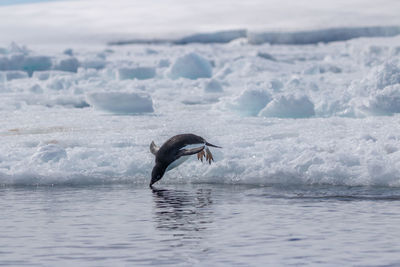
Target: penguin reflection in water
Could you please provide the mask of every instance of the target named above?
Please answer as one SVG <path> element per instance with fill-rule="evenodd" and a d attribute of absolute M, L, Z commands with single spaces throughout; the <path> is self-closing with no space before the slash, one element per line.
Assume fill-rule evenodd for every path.
<path fill-rule="evenodd" d="M 197 154 L 197 159 L 203 161 L 204 156 L 209 163 L 214 160 L 211 152 L 208 147 L 222 148 L 221 147 L 208 143 L 205 139 L 199 136 L 192 134 L 181 134 L 172 137 L 165 142 L 161 147 L 156 146 L 153 140 L 152 144 L 151 142 L 150 149 L 151 153 L 155 155 L 155 166 L 153 167 L 151 180 L 150 187 L 156 182 L 160 180 L 163 176 L 165 172 L 170 170 L 178 166 L 184 162 L 191 155 Z"/>

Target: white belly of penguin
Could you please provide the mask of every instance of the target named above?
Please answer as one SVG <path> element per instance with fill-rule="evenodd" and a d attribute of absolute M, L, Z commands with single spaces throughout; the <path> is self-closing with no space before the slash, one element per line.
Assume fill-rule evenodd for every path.
<path fill-rule="evenodd" d="M 173 162 L 167 167 L 166 172 L 167 172 L 177 167 L 187 160 L 191 156 L 183 156 Z"/>

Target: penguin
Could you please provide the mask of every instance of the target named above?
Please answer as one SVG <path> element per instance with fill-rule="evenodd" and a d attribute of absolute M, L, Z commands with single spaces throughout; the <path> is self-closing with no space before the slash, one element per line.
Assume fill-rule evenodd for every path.
<path fill-rule="evenodd" d="M 160 147 L 156 146 L 153 140 L 150 146 L 150 151 L 155 157 L 155 165 L 153 168 L 151 176 L 150 188 L 152 188 L 153 184 L 160 180 L 163 176 L 165 172 L 170 170 L 178 166 L 188 159 L 190 155 L 197 154 L 197 159 L 203 161 L 204 156 L 210 165 L 212 160 L 214 162 L 213 156 L 208 147 L 223 148 L 209 143 L 203 138 L 194 134 L 188 133 L 186 134 L 181 134 L 174 136 L 169 139 Z"/>

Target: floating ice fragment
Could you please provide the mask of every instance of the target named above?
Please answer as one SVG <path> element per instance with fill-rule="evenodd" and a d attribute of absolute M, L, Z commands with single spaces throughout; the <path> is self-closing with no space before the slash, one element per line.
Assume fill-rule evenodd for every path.
<path fill-rule="evenodd" d="M 271 101 L 271 96 L 267 90 L 256 88 L 251 88 L 244 91 L 236 98 L 232 102 L 228 104 L 228 107 L 238 112 L 242 115 L 249 116 L 256 116 L 262 108 L 263 109 L 267 104 L 267 103 Z"/>
<path fill-rule="evenodd" d="M 4 56 L 0 57 L 0 70 L 18 70 L 27 72 L 31 76 L 34 71 L 49 70 L 52 66 L 52 62 L 50 57 L 46 56 L 29 56 L 21 54 L 12 54 L 9 56 Z"/>
<path fill-rule="evenodd" d="M 204 90 L 206 92 L 212 93 L 221 92 L 223 91 L 221 84 L 217 80 L 213 79 L 211 79 L 211 80 L 205 83 Z"/>
<path fill-rule="evenodd" d="M 53 78 L 48 80 L 47 84 L 47 88 L 55 90 L 62 90 L 70 88 L 72 84 L 72 81 L 69 79 L 65 77 L 55 77 Z"/>
<path fill-rule="evenodd" d="M 400 83 L 400 65 L 399 61 L 389 61 L 391 62 L 387 62 L 380 66 L 375 69 L 375 72 L 376 86 L 378 89 L 382 89 L 387 86 L 391 85 L 398 84 Z"/>
<path fill-rule="evenodd" d="M 36 84 L 34 85 L 33 86 L 29 88 L 29 91 L 35 94 L 42 94 L 43 92 L 43 90 L 40 85 Z"/>
<path fill-rule="evenodd" d="M 177 59 L 171 68 L 169 76 L 173 79 L 176 79 L 181 77 L 189 79 L 208 78 L 212 77 L 212 66 L 208 60 L 195 53 L 189 53 L 184 56 Z"/>
<path fill-rule="evenodd" d="M 16 79 L 22 79 L 27 78 L 29 77 L 27 73 L 23 71 L 6 71 L 5 73 L 7 81 L 10 81 Z"/>
<path fill-rule="evenodd" d="M 0 85 L 4 84 L 7 80 L 7 77 L 5 73 L 1 71 L 0 72 Z"/>
<path fill-rule="evenodd" d="M 158 67 L 162 68 L 169 67 L 171 63 L 170 62 L 168 59 L 161 59 L 158 64 Z"/>
<path fill-rule="evenodd" d="M 281 90 L 282 89 L 284 85 L 283 84 L 280 80 L 276 79 L 272 79 L 269 83 L 270 83 L 270 87 L 273 91 L 277 92 Z"/>
<path fill-rule="evenodd" d="M 395 84 L 397 85 L 388 86 L 384 88 L 384 89 L 377 92 L 374 96 L 370 98 L 369 103 L 369 109 L 374 112 L 382 115 L 394 113 L 400 113 L 400 84 Z"/>
<path fill-rule="evenodd" d="M 37 79 L 41 81 L 48 80 L 49 78 L 53 78 L 63 76 L 70 75 L 70 73 L 68 72 L 52 70 L 48 70 L 50 71 L 36 71 L 34 72 L 32 77 Z"/>
<path fill-rule="evenodd" d="M 101 92 L 99 93 L 92 93 L 87 96 L 88 102 L 96 108 L 114 113 L 121 114 L 136 114 L 154 112 L 152 98 L 148 95 L 143 93 L 131 92 Z"/>
<path fill-rule="evenodd" d="M 315 115 L 314 106 L 313 102 L 310 101 L 308 97 L 304 95 L 299 97 L 292 95 L 286 96 L 282 95 L 272 100 L 263 110 L 261 110 L 259 115 L 265 117 L 293 118 L 305 118 L 310 117 Z"/>
<path fill-rule="evenodd" d="M 73 53 L 73 49 L 69 48 L 67 49 L 65 49 L 63 53 L 63 54 L 71 56 L 73 56 L 74 52 Z"/>
<path fill-rule="evenodd" d="M 271 55 L 271 54 L 264 52 L 259 51 L 258 53 L 257 51 L 257 56 L 264 59 L 274 61 L 276 61 L 276 58 Z"/>
<path fill-rule="evenodd" d="M 154 78 L 156 74 L 156 73 L 155 69 L 151 67 L 137 67 L 133 68 L 122 68 L 118 69 L 118 74 L 119 80 L 134 79 L 142 80 Z"/>
<path fill-rule="evenodd" d="M 88 59 L 84 60 L 81 64 L 82 67 L 88 69 L 94 69 L 99 70 L 105 68 L 105 67 L 107 63 L 104 59 L 97 57 L 98 58 Z"/>
<path fill-rule="evenodd" d="M 54 69 L 62 71 L 71 72 L 72 72 L 76 73 L 80 65 L 78 60 L 74 57 L 69 57 L 59 60 L 56 64 L 54 68 Z"/>
<path fill-rule="evenodd" d="M 37 71 L 50 70 L 52 66 L 52 61 L 50 57 L 46 56 L 28 56 L 24 58 L 22 69 L 22 70 L 26 71 L 31 77 L 34 71 Z"/>

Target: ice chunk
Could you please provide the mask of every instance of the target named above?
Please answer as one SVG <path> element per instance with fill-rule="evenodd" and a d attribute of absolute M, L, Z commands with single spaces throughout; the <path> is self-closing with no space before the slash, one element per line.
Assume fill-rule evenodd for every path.
<path fill-rule="evenodd" d="M 267 103 L 271 101 L 271 96 L 269 92 L 263 89 L 255 88 L 251 88 L 245 90 L 236 98 L 227 106 L 243 115 L 248 116 L 256 116 L 260 111 L 262 109 L 267 105 Z"/>
<path fill-rule="evenodd" d="M 88 59 L 84 60 L 81 64 L 82 67 L 88 69 L 94 69 L 99 70 L 105 68 L 105 67 L 107 63 L 104 59 L 98 57 L 96 58 Z"/>
<path fill-rule="evenodd" d="M 334 73 L 340 73 L 342 72 L 341 68 L 338 67 L 330 64 L 321 64 L 317 65 L 314 65 L 303 71 L 305 72 L 302 73 L 309 75 L 321 74 L 329 72 Z"/>
<path fill-rule="evenodd" d="M 26 71 L 31 77 L 34 71 L 40 71 L 47 70 L 51 69 L 52 65 L 52 61 L 50 57 L 46 56 L 28 56 L 24 58 L 22 69 L 22 70 Z"/>
<path fill-rule="evenodd" d="M 46 56 L 28 56 L 21 54 L 13 54 L 10 56 L 6 56 L 0 57 L 0 70 L 20 70 L 25 71 L 31 76 L 34 71 L 47 70 L 51 69 L 52 61 L 50 57 Z"/>
<path fill-rule="evenodd" d="M 73 83 L 71 80 L 66 77 L 62 77 L 55 77 L 47 81 L 47 88 L 55 90 L 62 90 L 67 89 L 71 87 Z"/>
<path fill-rule="evenodd" d="M 372 111 L 377 113 L 379 114 L 383 114 L 400 113 L 400 83 L 395 85 L 385 87 L 383 90 L 378 91 L 376 95 L 371 98 L 369 102 L 369 107 Z"/>
<path fill-rule="evenodd" d="M 280 91 L 284 86 L 282 82 L 280 80 L 276 79 L 272 79 L 269 83 L 269 85 L 272 90 L 276 92 Z"/>
<path fill-rule="evenodd" d="M 27 78 L 29 77 L 27 73 L 23 71 L 7 71 L 5 72 L 4 72 L 6 76 L 7 81 L 10 81 L 16 79 L 22 79 Z"/>
<path fill-rule="evenodd" d="M 134 79 L 142 80 L 154 78 L 156 74 L 156 73 L 155 69 L 151 67 L 137 67 L 133 68 L 122 68 L 118 69 L 118 74 L 119 80 Z"/>
<path fill-rule="evenodd" d="M 206 92 L 213 93 L 218 92 L 222 92 L 223 90 L 222 86 L 219 81 L 215 80 L 216 79 L 211 79 L 211 80 L 205 83 L 204 90 Z"/>
<path fill-rule="evenodd" d="M 168 59 L 161 59 L 158 64 L 159 67 L 162 68 L 169 67 L 171 63 L 170 62 Z"/>
<path fill-rule="evenodd" d="M 29 88 L 29 91 L 35 94 L 42 94 L 43 92 L 43 90 L 40 85 L 36 84 L 34 85 L 33 86 Z"/>
<path fill-rule="evenodd" d="M 88 102 L 96 108 L 114 113 L 123 114 L 127 114 L 148 113 L 154 111 L 153 106 L 152 98 L 148 95 L 143 93 L 133 92 L 101 92 L 97 93 L 93 93 L 89 94 L 87 98 Z"/>
<path fill-rule="evenodd" d="M 32 157 L 31 156 L 32 161 L 38 162 L 48 162 L 50 161 L 57 162 L 62 159 L 67 157 L 67 153 L 65 149 L 61 146 L 57 144 L 45 144 L 47 145 L 40 146 Z"/>
<path fill-rule="evenodd" d="M 274 57 L 270 54 L 266 52 L 263 52 L 259 51 L 258 53 L 257 51 L 257 56 L 259 57 L 267 60 L 276 61 L 276 58 Z"/>
<path fill-rule="evenodd" d="M 63 54 L 71 56 L 75 55 L 74 54 L 73 49 L 69 48 L 67 49 L 65 49 L 63 53 Z"/>
<path fill-rule="evenodd" d="M 13 54 L 22 54 L 24 55 L 29 53 L 29 51 L 26 46 L 20 46 L 14 42 L 11 42 L 11 43 L 8 48 L 8 53 Z"/>
<path fill-rule="evenodd" d="M 59 76 L 63 76 L 70 75 L 70 73 L 69 72 L 59 71 L 52 70 L 48 71 L 35 71 L 32 76 L 32 77 L 37 79 L 41 81 L 47 80 L 51 78 Z"/>
<path fill-rule="evenodd" d="M 62 71 L 71 72 L 72 72 L 76 73 L 80 65 L 79 61 L 74 57 L 69 57 L 59 60 L 60 61 L 56 63 L 54 69 Z"/>
<path fill-rule="evenodd" d="M 315 115 L 314 106 L 313 102 L 310 101 L 308 97 L 304 95 L 303 96 L 287 95 L 289 96 L 282 95 L 276 98 L 275 98 L 260 112 L 260 116 L 268 117 L 291 118 L 303 118 L 310 117 Z"/>
<path fill-rule="evenodd" d="M 181 77 L 191 79 L 206 78 L 210 78 L 212 75 L 212 67 L 209 61 L 201 56 L 195 53 L 190 53 L 178 58 L 173 65 L 170 71 L 170 76 L 173 80 Z"/>
<path fill-rule="evenodd" d="M 0 84 L 4 84 L 7 80 L 7 76 L 6 76 L 5 72 L 0 71 Z"/>
<path fill-rule="evenodd" d="M 375 69 L 376 86 L 378 89 L 382 89 L 387 86 L 390 85 L 399 84 L 400 82 L 400 65 L 399 61 L 389 61 L 391 62 L 387 62 L 380 66 Z"/>

